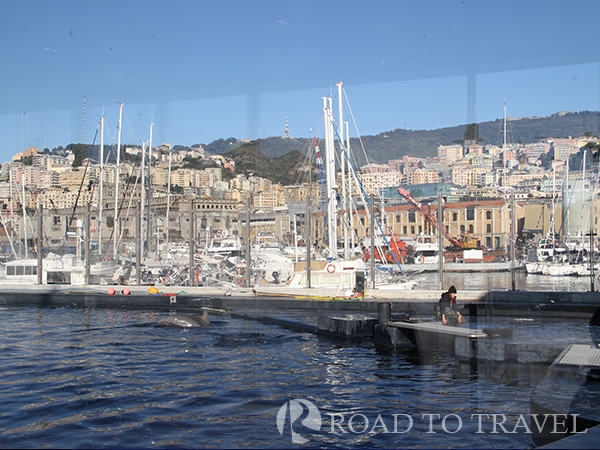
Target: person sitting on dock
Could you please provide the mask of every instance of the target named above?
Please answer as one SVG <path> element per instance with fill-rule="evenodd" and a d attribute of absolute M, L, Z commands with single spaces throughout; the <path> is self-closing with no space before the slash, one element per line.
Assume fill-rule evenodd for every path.
<path fill-rule="evenodd" d="M 460 312 L 456 308 L 456 302 L 457 292 L 456 287 L 452 285 L 448 290 L 449 291 L 443 293 L 439 301 L 439 309 L 441 316 L 441 322 L 444 326 L 450 323 L 450 322 L 460 324 L 466 321 Z"/>

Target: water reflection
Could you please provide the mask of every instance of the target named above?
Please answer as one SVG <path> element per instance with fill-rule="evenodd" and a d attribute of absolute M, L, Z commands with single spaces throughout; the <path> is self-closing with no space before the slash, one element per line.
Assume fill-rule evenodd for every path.
<path fill-rule="evenodd" d="M 590 291 L 591 284 L 589 277 L 557 277 L 541 275 L 528 275 L 521 271 L 515 273 L 515 289 L 525 291 L 546 291 L 585 292 Z M 510 290 L 512 285 L 511 272 L 490 272 L 458 273 L 446 272 L 444 276 L 444 289 L 451 285 L 455 285 L 458 290 Z M 439 274 L 434 272 L 418 274 L 419 281 L 417 289 L 439 289 Z"/>
<path fill-rule="evenodd" d="M 507 364 L 496 360 L 474 364 L 472 359 L 462 360 L 448 350 L 432 348 L 427 352 L 377 349 L 369 338 L 357 341 L 339 340 L 290 331 L 277 326 L 223 316 L 211 318 L 211 328 L 187 330 L 150 326 L 167 313 L 160 312 L 56 308 L 3 308 L 0 323 L 4 338 L 0 353 L 3 375 L 0 385 L 0 427 L 5 431 L 0 437 L 1 446 L 95 447 L 99 446 L 122 447 L 180 446 L 185 447 L 288 447 L 290 434 L 280 435 L 274 421 L 280 407 L 293 398 L 305 398 L 318 406 L 324 419 L 322 430 L 304 433 L 312 447 L 361 445 L 371 447 L 413 446 L 474 447 L 530 447 L 531 437 L 524 432 L 491 434 L 488 424 L 484 434 L 477 433 L 478 424 L 468 419 L 473 414 L 503 413 L 512 418 L 529 413 L 530 395 L 537 379 L 526 371 L 527 364 Z M 589 332 L 580 322 L 556 323 L 503 319 L 492 323 L 513 327 L 515 342 L 543 343 L 550 336 L 560 342 L 590 341 Z M 379 414 L 387 420 L 395 414 L 411 415 L 415 424 L 408 433 L 330 434 L 330 414 L 359 414 L 373 421 Z M 432 433 L 423 417 L 428 414 L 454 415 L 463 418 L 463 430 L 454 434 L 444 433 L 438 420 Z M 458 426 L 449 418 L 447 426 Z"/>

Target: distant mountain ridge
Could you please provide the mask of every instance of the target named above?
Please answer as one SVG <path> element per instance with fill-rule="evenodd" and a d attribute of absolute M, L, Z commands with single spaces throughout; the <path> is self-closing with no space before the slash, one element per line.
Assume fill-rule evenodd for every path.
<path fill-rule="evenodd" d="M 438 145 L 450 145 L 464 141 L 467 124 L 431 130 L 411 130 L 397 129 L 371 136 L 361 136 L 368 162 L 386 164 L 389 160 L 398 159 L 405 155 L 423 157 L 436 157 Z M 534 143 L 546 138 L 563 138 L 600 135 L 600 112 L 585 111 L 581 112 L 560 112 L 547 117 L 507 119 L 507 143 Z M 246 145 L 250 145 L 268 158 L 278 158 L 295 150 L 306 155 L 312 144 L 312 139 L 302 138 L 271 137 L 254 141 L 237 148 L 242 149 Z M 501 146 L 503 141 L 503 119 L 493 121 L 478 123 L 479 142 L 483 144 Z M 350 139 L 354 156 L 361 165 L 367 162 L 357 138 Z M 206 148 L 211 151 L 210 143 Z M 226 156 L 232 152 L 223 152 Z"/>
<path fill-rule="evenodd" d="M 226 139 L 219 139 L 202 146 L 209 155 L 223 155 L 235 161 L 235 173 L 258 176 L 283 185 L 299 184 L 309 179 L 309 163 L 307 155 L 312 152 L 313 138 L 295 138 L 273 137 L 242 143 L 236 138 L 230 137 Z M 431 130 L 412 130 L 398 129 L 384 132 L 377 135 L 351 139 L 352 152 L 359 167 L 367 162 L 385 164 L 390 160 L 399 159 L 406 155 L 420 157 L 436 157 L 438 145 L 450 145 L 463 142 L 468 124 Z M 560 112 L 547 117 L 507 119 L 507 143 L 534 143 L 546 138 L 563 138 L 589 136 L 592 142 L 600 135 L 600 112 L 585 111 L 576 113 L 568 112 Z M 477 124 L 479 142 L 484 145 L 502 145 L 504 120 L 499 119 Z M 69 144 L 66 149 L 61 147 L 53 150 L 52 154 L 65 155 L 67 149 L 73 151 L 75 158 L 74 166 L 80 166 L 86 157 L 98 160 L 99 145 Z M 190 150 L 189 147 L 175 145 L 172 150 Z M 317 175 L 313 161 L 312 180 L 316 180 Z M 31 157 L 27 157 L 22 160 L 27 164 L 32 164 Z M 127 159 L 134 160 L 140 157 L 129 155 Z M 324 143 L 320 142 L 321 149 L 324 150 Z M 232 177 L 234 173 L 228 173 L 226 177 Z"/>

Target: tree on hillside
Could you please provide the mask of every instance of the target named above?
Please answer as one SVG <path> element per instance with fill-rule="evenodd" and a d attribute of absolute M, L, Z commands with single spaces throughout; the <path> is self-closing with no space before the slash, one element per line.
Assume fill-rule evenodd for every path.
<path fill-rule="evenodd" d="M 590 141 L 582 148 L 584 149 L 588 149 L 592 151 L 593 160 L 597 163 L 600 158 L 600 144 L 594 141 Z"/>
<path fill-rule="evenodd" d="M 74 159 L 72 165 L 73 168 L 81 167 L 83 160 L 89 156 L 89 154 L 87 146 L 83 144 L 69 144 L 66 149 L 69 150 L 74 154 Z"/>

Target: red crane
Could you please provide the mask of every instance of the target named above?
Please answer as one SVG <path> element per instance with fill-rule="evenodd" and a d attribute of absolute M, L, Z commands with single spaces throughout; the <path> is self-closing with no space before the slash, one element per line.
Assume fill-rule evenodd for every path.
<path fill-rule="evenodd" d="M 424 216 L 425 220 L 435 228 L 437 228 L 437 221 L 435 217 L 426 209 L 406 190 L 402 188 L 398 188 L 398 193 L 403 196 L 406 200 L 418 209 L 420 213 Z M 458 248 L 462 248 L 461 243 L 458 239 L 454 237 L 442 226 L 442 231 L 445 238 L 454 246 Z"/>

